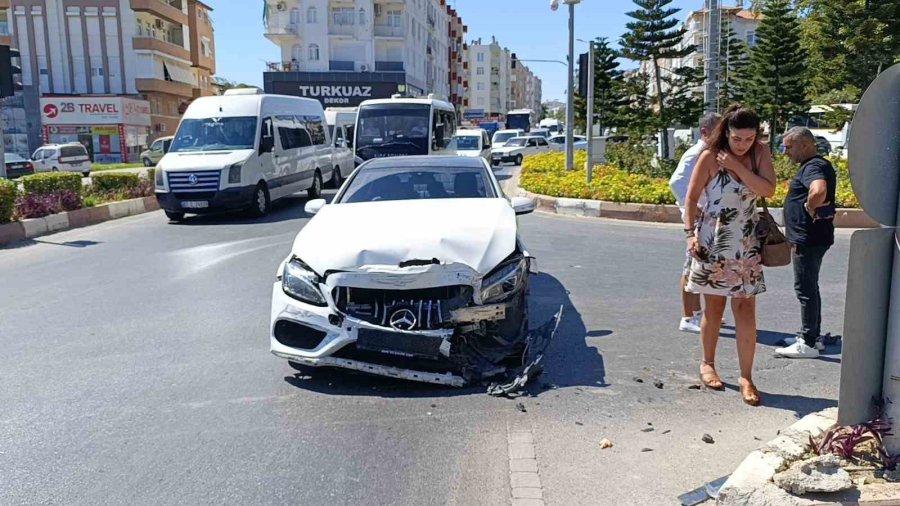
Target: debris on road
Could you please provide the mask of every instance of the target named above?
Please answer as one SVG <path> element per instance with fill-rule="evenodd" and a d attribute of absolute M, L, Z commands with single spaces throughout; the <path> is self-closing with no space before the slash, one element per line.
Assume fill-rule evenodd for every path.
<path fill-rule="evenodd" d="M 794 495 L 803 495 L 809 492 L 835 492 L 851 488 L 853 484 L 849 473 L 841 467 L 841 459 L 834 455 L 823 455 L 796 462 L 787 470 L 774 475 L 773 480 L 776 485 Z"/>
<path fill-rule="evenodd" d="M 516 405 L 516 409 L 521 412 L 527 412 L 525 405 L 522 403 L 517 403 Z"/>
<path fill-rule="evenodd" d="M 712 436 L 708 434 L 704 434 L 701 439 L 704 442 L 708 444 L 714 444 L 715 442 Z"/>
<path fill-rule="evenodd" d="M 655 429 L 651 427 L 647 428 L 645 428 L 641 430 L 641 432 L 650 433 L 648 432 L 653 432 Z"/>
<path fill-rule="evenodd" d="M 701 390 L 701 385 L 697 384 L 693 384 L 686 387 L 690 390 Z"/>
<path fill-rule="evenodd" d="M 556 335 L 563 312 L 564 307 L 560 306 L 559 311 L 547 322 L 536 329 L 528 332 L 522 359 L 522 366 L 514 370 L 507 370 L 508 383 L 492 383 L 487 390 L 488 394 L 494 396 L 508 396 L 523 390 L 529 381 L 542 373 L 541 361 L 548 346 Z"/>
<path fill-rule="evenodd" d="M 575 424 L 579 426 L 583 426 L 584 424 L 582 422 L 576 421 Z"/>
<path fill-rule="evenodd" d="M 644 448 L 640 451 L 643 452 L 651 452 L 654 450 L 650 448 Z"/>
<path fill-rule="evenodd" d="M 654 380 L 653 384 L 656 388 L 661 389 L 663 389 L 664 385 L 664 383 L 660 380 Z"/>
<path fill-rule="evenodd" d="M 637 377 L 633 377 L 633 381 L 638 383 L 642 383 L 645 381 L 641 378 Z"/>
<path fill-rule="evenodd" d="M 663 434 L 664 435 L 671 433 L 671 430 L 667 430 L 661 433 Z"/>
<path fill-rule="evenodd" d="M 608 439 L 602 439 L 599 444 L 601 449 L 607 449 L 613 447 L 613 443 Z"/>

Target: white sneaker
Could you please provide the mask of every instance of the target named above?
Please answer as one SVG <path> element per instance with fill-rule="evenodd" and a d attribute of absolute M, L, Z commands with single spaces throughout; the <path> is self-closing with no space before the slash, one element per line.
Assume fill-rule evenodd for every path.
<path fill-rule="evenodd" d="M 798 337 L 788 337 L 783 340 L 787 346 L 792 346 L 798 341 Z M 825 344 L 821 341 L 817 340 L 814 346 L 816 350 L 821 351 L 825 351 Z"/>
<path fill-rule="evenodd" d="M 795 343 L 785 348 L 775 349 L 775 355 L 787 358 L 810 359 L 819 358 L 819 351 L 816 349 L 807 345 L 803 342 L 795 342 Z"/>
<path fill-rule="evenodd" d="M 683 317 L 680 321 L 679 330 L 683 332 L 694 333 L 700 334 L 700 319 L 697 317 Z"/>

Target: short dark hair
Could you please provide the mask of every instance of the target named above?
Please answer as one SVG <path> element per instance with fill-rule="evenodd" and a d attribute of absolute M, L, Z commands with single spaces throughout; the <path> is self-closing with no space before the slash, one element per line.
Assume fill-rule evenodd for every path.
<path fill-rule="evenodd" d="M 721 122 L 716 128 L 711 135 L 710 148 L 719 151 L 724 151 L 728 150 L 729 146 L 728 138 L 730 129 L 752 129 L 756 130 L 758 140 L 761 133 L 760 131 L 761 121 L 757 113 L 751 109 L 736 105 L 726 110 L 724 114 Z"/>
<path fill-rule="evenodd" d="M 722 117 L 720 114 L 713 112 L 708 112 L 701 117 L 699 123 L 699 129 L 705 129 L 711 131 L 717 126 L 722 119 Z"/>

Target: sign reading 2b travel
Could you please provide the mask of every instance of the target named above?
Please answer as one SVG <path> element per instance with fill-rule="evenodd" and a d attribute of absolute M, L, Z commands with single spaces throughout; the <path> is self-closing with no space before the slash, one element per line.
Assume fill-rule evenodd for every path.
<path fill-rule="evenodd" d="M 324 107 L 335 106 L 357 106 L 365 100 L 389 98 L 397 92 L 398 84 L 394 82 L 371 82 L 365 83 L 339 82 L 331 82 L 317 83 L 277 81 L 272 83 L 272 93 L 316 99 L 321 102 Z"/>

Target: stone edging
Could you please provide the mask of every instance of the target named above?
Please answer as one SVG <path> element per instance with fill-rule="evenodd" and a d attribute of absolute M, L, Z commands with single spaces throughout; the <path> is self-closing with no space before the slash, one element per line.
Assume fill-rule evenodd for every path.
<path fill-rule="evenodd" d="M 50 215 L 42 218 L 36 218 L 0 225 L 0 247 L 7 244 L 37 237 L 51 233 L 98 224 L 107 221 L 158 210 L 159 206 L 155 196 L 146 197 L 110 203 L 82 209 Z"/>
<path fill-rule="evenodd" d="M 681 213 L 678 207 L 673 205 L 640 204 L 632 203 L 618 203 L 592 200 L 555 197 L 531 193 L 519 188 L 518 193 L 536 201 L 538 211 L 568 216 L 574 216 L 598 218 L 607 218 L 636 221 L 672 223 L 682 223 Z M 880 225 L 873 220 L 861 209 L 842 208 L 837 210 L 834 225 L 838 228 L 876 228 Z M 770 209 L 776 221 L 782 224 L 781 208 Z"/>

